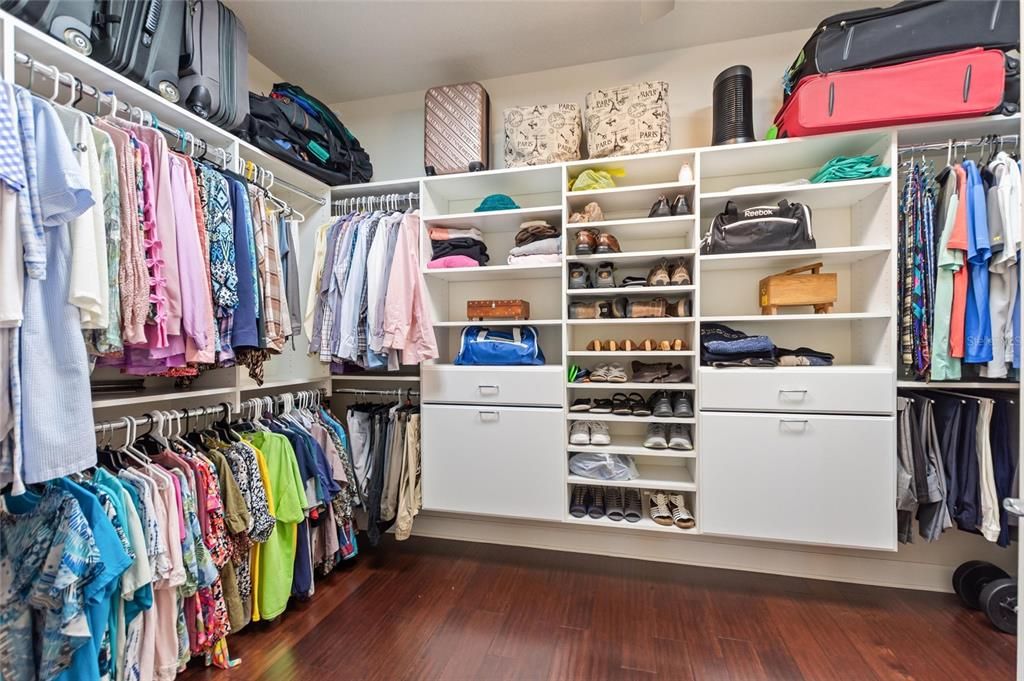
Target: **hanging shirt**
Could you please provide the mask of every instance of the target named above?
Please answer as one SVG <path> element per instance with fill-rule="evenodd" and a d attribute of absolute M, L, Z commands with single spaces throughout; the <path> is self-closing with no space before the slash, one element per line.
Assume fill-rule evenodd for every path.
<path fill-rule="evenodd" d="M 50 103 L 33 97 L 35 147 L 26 149 L 26 158 L 37 170 L 37 180 L 31 188 L 34 222 L 46 226 L 47 270 L 45 280 L 28 279 L 25 290 L 25 319 L 21 330 L 20 351 L 21 400 L 24 480 L 29 483 L 42 482 L 74 473 L 95 465 L 96 458 L 88 364 L 78 309 L 69 304 L 71 242 L 67 222 L 91 207 L 94 201 L 72 152 L 70 144 Z M 54 428 L 52 414 L 60 414 L 60 428 Z"/>
<path fill-rule="evenodd" d="M 1016 303 L 1019 266 L 1017 258 L 1021 239 L 1021 223 L 1020 204 L 1021 174 L 1018 166 L 1005 152 L 1000 152 L 989 166 L 994 181 L 989 189 L 987 209 L 993 253 L 989 267 L 990 275 L 989 310 L 992 326 L 992 360 L 982 370 L 982 375 L 989 378 L 1006 378 L 1013 359 L 1014 328 L 1011 314 Z"/>
<path fill-rule="evenodd" d="M 951 321 L 952 317 L 955 273 L 964 267 L 963 252 L 949 248 L 949 243 L 955 226 L 959 203 L 957 188 L 957 174 L 948 167 L 943 181 L 942 200 L 937 209 L 937 215 L 940 219 L 940 236 L 937 254 L 936 288 L 933 319 L 933 328 L 930 377 L 932 381 L 959 380 L 961 375 L 961 365 L 960 360 L 951 356 L 950 351 Z"/>
<path fill-rule="evenodd" d="M 968 269 L 970 274 L 965 324 L 965 363 L 988 363 L 992 358 L 992 332 L 989 311 L 989 272 L 988 265 L 991 255 L 985 191 L 978 168 L 973 161 L 967 160 L 964 164 L 968 179 L 967 196 L 968 220 Z"/>
<path fill-rule="evenodd" d="M 86 518 L 74 496 L 55 486 L 49 486 L 40 497 L 34 494 L 3 498 L 0 505 L 0 573 L 6 577 L 0 597 L 0 623 L 4 632 L 4 645 L 0 646 L 0 676 L 6 681 L 32 681 L 55 678 L 71 665 L 74 653 L 91 641 L 85 591 L 89 582 L 103 571 L 100 553 Z"/>
<path fill-rule="evenodd" d="M 965 345 L 965 323 L 969 274 L 966 264 L 968 247 L 967 188 L 967 174 L 961 165 L 955 165 L 954 170 L 957 177 L 957 185 L 958 203 L 955 221 L 947 245 L 949 249 L 963 252 L 962 257 L 965 266 L 954 271 L 952 309 L 950 324 L 950 356 L 954 358 L 963 358 Z"/>
<path fill-rule="evenodd" d="M 254 584 L 260 619 L 273 619 L 283 612 L 291 595 L 297 536 L 297 525 L 305 519 L 303 511 L 305 494 L 294 452 L 285 436 L 260 431 L 247 437 L 265 457 L 270 485 L 274 501 L 275 528 L 266 542 L 260 547 L 258 563 L 258 579 Z"/>
<path fill-rule="evenodd" d="M 231 346 L 236 347 L 259 347 L 258 320 L 258 299 L 259 293 L 255 257 L 255 248 L 252 238 L 252 227 L 247 215 L 248 196 L 243 183 L 233 178 L 229 178 L 233 223 L 235 262 L 237 270 L 237 292 L 238 302 L 234 312 Z"/>
<path fill-rule="evenodd" d="M 105 256 L 106 260 L 108 301 L 107 310 L 107 326 L 90 335 L 90 350 L 100 354 L 119 353 L 123 348 L 121 329 L 120 261 L 121 253 L 121 198 L 119 185 L 118 162 L 112 139 L 109 134 L 93 126 L 92 132 L 99 163 L 102 191 L 102 211 L 106 241 Z M 101 197 L 95 196 L 99 203 Z"/>

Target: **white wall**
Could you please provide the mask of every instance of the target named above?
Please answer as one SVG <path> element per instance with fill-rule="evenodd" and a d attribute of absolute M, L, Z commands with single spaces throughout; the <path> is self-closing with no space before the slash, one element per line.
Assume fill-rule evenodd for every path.
<path fill-rule="evenodd" d="M 264 64 L 250 54 L 248 61 L 249 90 L 258 94 L 266 95 L 270 93 L 274 83 L 282 82 L 284 79 L 274 72 Z"/>
<path fill-rule="evenodd" d="M 755 38 L 612 60 L 482 81 L 490 96 L 491 167 L 503 167 L 503 134 L 502 111 L 508 106 L 568 102 L 583 104 L 586 93 L 599 87 L 622 85 L 643 80 L 666 80 L 670 86 L 670 112 L 672 119 L 672 148 L 709 145 L 711 137 L 711 96 L 714 77 L 725 68 L 742 62 L 753 70 L 755 135 L 762 138 L 781 102 L 781 76 L 808 37 L 811 28 Z M 423 174 L 423 90 L 389 96 L 339 103 L 331 106 L 368 151 L 374 166 L 374 180 L 384 180 L 418 176 Z M 572 40 L 585 40 L 587 36 L 572 36 Z"/>

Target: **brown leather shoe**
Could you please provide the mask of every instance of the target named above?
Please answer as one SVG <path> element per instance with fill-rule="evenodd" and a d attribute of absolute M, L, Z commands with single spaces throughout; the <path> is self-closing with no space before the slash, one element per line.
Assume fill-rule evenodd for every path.
<path fill-rule="evenodd" d="M 575 255 L 592 255 L 595 251 L 597 245 L 598 231 L 591 229 L 581 229 L 576 232 L 575 237 Z"/>
<path fill-rule="evenodd" d="M 596 253 L 600 254 L 615 253 L 621 253 L 621 248 L 615 236 L 609 233 L 600 233 L 597 239 Z"/>

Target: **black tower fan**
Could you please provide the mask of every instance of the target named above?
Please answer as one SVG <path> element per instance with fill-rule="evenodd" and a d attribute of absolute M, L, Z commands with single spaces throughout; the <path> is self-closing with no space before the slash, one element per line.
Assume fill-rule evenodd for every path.
<path fill-rule="evenodd" d="M 713 145 L 732 144 L 754 141 L 752 114 L 752 76 L 750 68 L 744 65 L 736 65 L 723 70 L 715 79 L 713 90 Z"/>

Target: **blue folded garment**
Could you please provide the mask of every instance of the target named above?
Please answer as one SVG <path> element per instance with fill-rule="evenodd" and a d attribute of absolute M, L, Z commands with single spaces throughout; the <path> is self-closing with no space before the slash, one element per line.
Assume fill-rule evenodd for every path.
<path fill-rule="evenodd" d="M 704 344 L 704 348 L 709 352 L 718 355 L 748 355 L 752 353 L 769 352 L 773 350 L 774 345 L 771 339 L 766 336 L 752 336 L 742 339 L 730 341 L 709 341 Z"/>

